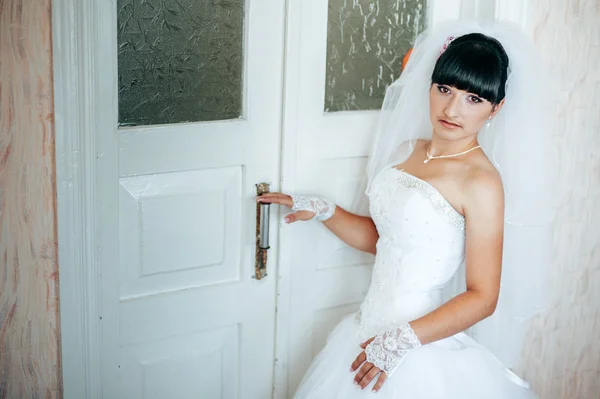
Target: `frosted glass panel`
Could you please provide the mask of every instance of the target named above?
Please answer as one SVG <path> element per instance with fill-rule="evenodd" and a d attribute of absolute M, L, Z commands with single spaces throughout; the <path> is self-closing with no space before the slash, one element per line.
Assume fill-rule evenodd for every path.
<path fill-rule="evenodd" d="M 243 33 L 244 15 L 244 0 L 117 0 L 118 14 L 119 125 L 144 125 L 199 121 L 208 121 L 240 118 L 242 112 Z"/>
<path fill-rule="evenodd" d="M 361 110 L 380 109 L 386 89 L 400 74 L 403 57 L 413 45 L 417 35 L 424 30 L 428 5 L 428 0 L 329 0 L 328 17 L 328 32 L 325 101 L 325 112 L 349 110 Z"/>

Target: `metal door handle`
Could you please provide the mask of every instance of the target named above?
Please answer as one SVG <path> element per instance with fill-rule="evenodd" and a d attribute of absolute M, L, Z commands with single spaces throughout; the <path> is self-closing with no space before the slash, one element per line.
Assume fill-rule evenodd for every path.
<path fill-rule="evenodd" d="M 255 274 L 253 278 L 260 280 L 267 276 L 267 255 L 269 247 L 270 204 L 266 203 L 257 203 L 256 208 L 256 245 L 255 268 Z M 269 183 L 265 183 L 263 182 L 256 185 L 258 196 L 269 192 Z"/>

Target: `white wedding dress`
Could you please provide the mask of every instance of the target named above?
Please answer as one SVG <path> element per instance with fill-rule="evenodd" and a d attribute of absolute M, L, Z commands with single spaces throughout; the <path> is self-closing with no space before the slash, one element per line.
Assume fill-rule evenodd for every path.
<path fill-rule="evenodd" d="M 443 399 L 508 399 L 537 398 L 526 383 L 505 367 L 487 350 L 464 333 L 424 345 L 409 352 L 395 372 L 390 376 L 377 393 L 372 392 L 377 376 L 364 391 L 352 383 L 356 372 L 350 372 L 350 365 L 362 350 L 359 345 L 369 338 L 427 314 L 442 304 L 442 289 L 456 271 L 463 260 L 465 249 L 465 220 L 432 185 L 395 167 L 387 167 L 374 178 L 370 193 L 370 212 L 379 232 L 376 259 L 373 269 L 371 285 L 359 311 L 344 318 L 329 335 L 326 346 L 313 361 L 295 394 L 295 398 L 328 399 L 337 398 L 350 399 L 354 398 Z"/>

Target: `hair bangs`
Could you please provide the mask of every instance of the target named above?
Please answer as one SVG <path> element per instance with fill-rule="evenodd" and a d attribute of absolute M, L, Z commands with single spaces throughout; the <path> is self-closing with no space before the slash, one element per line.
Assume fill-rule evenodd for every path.
<path fill-rule="evenodd" d="M 505 84 L 507 76 L 505 63 L 493 48 L 485 44 L 471 41 L 458 42 L 462 38 L 458 38 L 457 43 L 453 42 L 441 56 L 436 63 L 432 76 L 432 83 L 451 86 L 474 94 L 496 105 L 505 97 Z"/>

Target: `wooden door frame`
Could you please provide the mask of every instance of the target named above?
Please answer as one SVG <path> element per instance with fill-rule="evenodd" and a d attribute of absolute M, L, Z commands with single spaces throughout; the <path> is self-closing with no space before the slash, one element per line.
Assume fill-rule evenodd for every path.
<path fill-rule="evenodd" d="M 102 351 L 116 336 L 104 326 L 113 324 L 116 315 L 101 311 L 115 305 L 102 302 L 103 279 L 111 282 L 114 277 L 101 273 L 109 269 L 102 266 L 118 262 L 118 237 L 108 235 L 106 222 L 99 217 L 106 212 L 117 211 L 119 203 L 105 203 L 100 194 L 100 187 L 107 187 L 118 178 L 118 158 L 108 149 L 117 146 L 117 134 L 105 134 L 115 130 L 113 121 L 104 119 L 106 113 L 116 115 L 118 104 L 105 83 L 112 82 L 116 88 L 116 76 L 108 76 L 106 70 L 98 67 L 104 63 L 117 63 L 117 55 L 103 45 L 108 37 L 116 39 L 116 9 L 109 4 L 117 0 L 52 0 L 52 36 L 54 83 L 54 103 L 59 269 L 61 359 L 64 399 L 101 398 L 103 394 L 103 381 L 111 381 L 111 376 L 102 375 L 102 361 L 117 355 Z M 462 0 L 474 10 L 480 10 L 479 4 L 494 2 L 495 16 L 527 25 L 528 2 L 523 0 Z M 294 135 L 291 120 L 284 119 L 283 131 L 283 152 L 286 156 L 282 165 L 282 176 L 286 189 L 293 188 Z M 287 392 L 287 371 L 285 347 L 277 344 L 275 371 L 275 397 Z M 285 119 L 297 104 L 294 100 L 294 61 L 286 58 Z M 284 251 L 280 251 L 280 266 L 278 286 L 279 309 L 285 308 L 285 295 L 290 286 L 289 272 L 286 268 Z M 277 342 L 284 342 L 288 332 L 286 314 L 279 311 L 277 318 Z M 288 24 L 287 31 L 286 53 L 290 57 L 293 41 L 298 40 L 297 32 L 290 31 Z M 296 9 L 297 2 L 287 1 L 287 20 Z"/>

